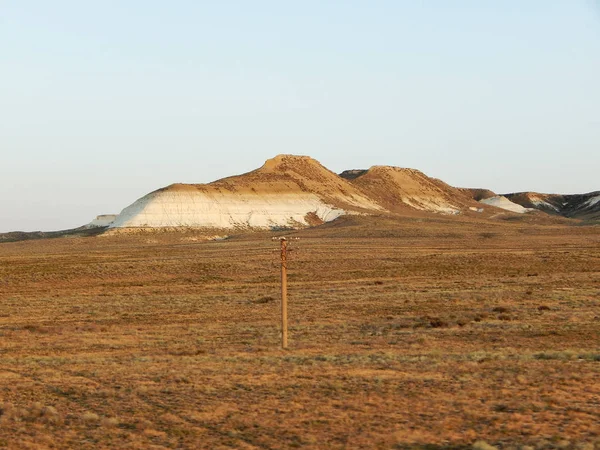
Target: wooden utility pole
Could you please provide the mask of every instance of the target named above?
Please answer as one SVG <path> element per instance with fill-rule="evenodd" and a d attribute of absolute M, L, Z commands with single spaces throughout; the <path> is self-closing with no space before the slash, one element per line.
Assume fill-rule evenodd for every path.
<path fill-rule="evenodd" d="M 280 238 L 281 248 L 281 319 L 282 341 L 282 348 L 287 350 L 288 344 L 288 334 L 287 301 L 287 239 L 284 237 Z"/>
<path fill-rule="evenodd" d="M 282 236 L 280 237 L 274 237 L 271 239 L 280 241 L 281 267 L 281 339 L 281 346 L 284 350 L 288 348 L 288 321 L 287 306 L 288 302 L 287 293 L 287 270 L 288 252 L 295 249 L 288 249 L 288 241 L 299 239 L 297 238 L 289 238 Z"/>

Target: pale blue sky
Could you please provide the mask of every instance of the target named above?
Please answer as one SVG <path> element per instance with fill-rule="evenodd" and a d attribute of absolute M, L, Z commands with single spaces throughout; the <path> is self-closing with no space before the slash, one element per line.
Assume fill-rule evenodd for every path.
<path fill-rule="evenodd" d="M 416 168 L 456 186 L 488 188 L 502 193 L 525 190 L 572 193 L 600 190 L 600 5 L 597 0 L 324 0 L 292 1 L 110 0 L 0 0 L 0 231 L 76 228 L 101 213 L 116 213 L 146 193 L 174 182 L 205 182 L 254 169 L 278 153 L 309 154 L 334 171 L 382 164 Z"/>

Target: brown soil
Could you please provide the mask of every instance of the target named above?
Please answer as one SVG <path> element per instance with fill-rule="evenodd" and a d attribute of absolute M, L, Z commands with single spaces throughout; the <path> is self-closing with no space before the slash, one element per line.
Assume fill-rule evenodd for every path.
<path fill-rule="evenodd" d="M 49 239 L 0 244 L 0 445 L 9 448 L 366 448 L 467 448 L 490 448 L 480 441 L 502 448 L 600 448 L 600 228 L 438 218 L 349 217 L 293 234 L 302 239 L 290 242 L 290 350 L 279 350 L 278 254 L 272 233 L 253 233 L 215 242 L 201 241 L 205 236 L 195 231 Z"/>

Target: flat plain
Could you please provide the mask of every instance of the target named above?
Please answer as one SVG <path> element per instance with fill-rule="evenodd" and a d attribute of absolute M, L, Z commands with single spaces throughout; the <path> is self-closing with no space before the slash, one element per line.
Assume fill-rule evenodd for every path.
<path fill-rule="evenodd" d="M 0 244 L 0 447 L 17 448 L 424 448 L 524 448 L 600 448 L 600 232 L 599 226 L 526 223 L 522 221 L 478 221 L 455 218 L 346 217 L 320 227 L 287 233 L 301 239 L 290 241 L 289 284 L 290 349 L 280 350 L 278 242 L 271 240 L 280 233 L 241 233 L 224 240 L 206 240 L 201 232 L 191 230 L 47 239 Z"/>

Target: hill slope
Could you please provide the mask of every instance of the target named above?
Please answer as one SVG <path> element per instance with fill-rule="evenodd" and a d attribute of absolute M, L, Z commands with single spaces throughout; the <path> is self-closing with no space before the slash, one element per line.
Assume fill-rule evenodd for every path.
<path fill-rule="evenodd" d="M 263 228 L 293 227 L 311 225 L 332 220 L 343 214 L 383 210 L 380 206 L 347 181 L 339 177 L 312 158 L 304 156 L 280 155 L 269 160 L 259 169 L 242 175 L 226 178 L 207 184 L 175 184 L 148 194 L 123 210 L 112 224 L 110 228 L 135 227 L 198 227 L 227 229 L 244 227 Z"/>
<path fill-rule="evenodd" d="M 386 166 L 374 166 L 367 170 L 354 170 L 343 172 L 340 176 L 347 179 L 353 184 L 390 211 L 400 211 L 410 209 L 448 214 L 457 214 L 461 211 L 478 205 L 471 197 L 461 190 L 453 187 L 439 180 L 429 177 L 417 170 Z"/>

